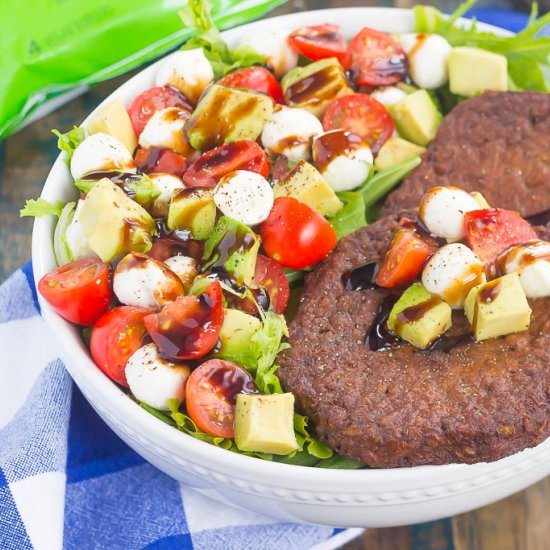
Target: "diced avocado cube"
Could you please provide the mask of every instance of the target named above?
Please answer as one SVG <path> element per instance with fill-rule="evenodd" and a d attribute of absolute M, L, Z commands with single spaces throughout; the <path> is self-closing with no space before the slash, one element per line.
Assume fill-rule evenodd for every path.
<path fill-rule="evenodd" d="M 474 287 L 469 293 L 464 304 L 465 313 L 471 326 L 474 337 L 478 341 L 527 330 L 530 324 L 531 311 L 517 271 Z"/>
<path fill-rule="evenodd" d="M 257 360 L 257 350 L 251 346 L 250 340 L 261 326 L 261 321 L 257 318 L 242 311 L 235 309 L 225 309 L 223 323 L 220 334 L 220 341 L 221 345 L 218 351 L 213 356 L 234 362 L 245 367 L 250 368 L 258 366 L 254 364 Z"/>
<path fill-rule="evenodd" d="M 214 268 L 223 268 L 237 284 L 251 286 L 253 285 L 257 256 L 260 245 L 260 238 L 247 226 L 226 216 L 221 216 L 217 222 L 213 231 L 206 241 L 202 266 L 203 271 Z"/>
<path fill-rule="evenodd" d="M 427 148 L 417 145 L 399 137 L 393 137 L 388 140 L 381 148 L 378 153 L 374 163 L 376 170 L 381 171 L 386 170 L 394 166 L 416 157 L 424 154 Z"/>
<path fill-rule="evenodd" d="M 450 306 L 438 297 L 432 294 L 420 283 L 415 283 L 406 290 L 393 307 L 388 318 L 388 328 L 400 337 L 419 349 L 425 349 L 442 334 L 452 326 L 452 310 Z"/>
<path fill-rule="evenodd" d="M 236 399 L 235 420 L 235 442 L 238 448 L 242 451 L 260 452 L 281 455 L 286 455 L 298 448 L 293 426 L 294 396 L 290 393 L 283 394 L 264 395 L 252 394 L 238 394 Z"/>
<path fill-rule="evenodd" d="M 419 145 L 424 146 L 430 143 L 434 139 L 442 119 L 442 116 L 426 90 L 419 90 L 410 94 L 406 98 L 392 106 L 391 113 L 397 130 L 400 135 L 407 140 Z"/>
<path fill-rule="evenodd" d="M 271 118 L 274 106 L 271 98 L 267 95 L 214 84 L 204 92 L 197 106 L 185 125 L 185 131 L 192 147 L 201 151 L 211 149 L 229 141 L 246 140 L 256 140 L 260 135 L 266 122 Z"/>
<path fill-rule="evenodd" d="M 152 236 L 156 231 L 155 221 L 146 210 L 130 198 L 116 185 L 107 178 L 103 178 L 96 183 L 87 195 L 80 212 L 79 220 L 91 248 L 103 261 L 110 262 L 120 255 L 129 252 L 146 252 L 152 247 Z"/>
<path fill-rule="evenodd" d="M 464 96 L 476 96 L 486 90 L 507 91 L 508 87 L 508 81 L 507 60 L 505 56 L 474 47 L 454 47 L 451 52 L 448 63 L 449 71 L 449 86 L 452 93 Z"/>
<path fill-rule="evenodd" d="M 323 116 L 330 103 L 339 97 L 354 93 L 353 89 L 349 86 L 344 69 L 336 58 L 327 58 L 309 64 L 304 67 L 296 67 L 286 74 L 281 82 L 288 106 L 304 108 L 319 117 Z"/>
<path fill-rule="evenodd" d="M 170 230 L 187 230 L 191 232 L 193 238 L 201 240 L 207 238 L 212 232 L 214 228 L 216 220 L 216 207 L 211 190 L 199 188 L 187 188 L 177 191 L 172 197 L 169 208 L 167 220 L 167 225 Z"/>
<path fill-rule="evenodd" d="M 101 132 L 107 134 L 118 139 L 132 154 L 137 146 L 137 139 L 128 113 L 123 103 L 120 99 L 115 99 L 98 108 L 90 120 L 87 127 L 89 135 Z"/>
<path fill-rule="evenodd" d="M 294 198 L 316 210 L 323 215 L 329 217 L 334 215 L 342 208 L 343 204 L 334 191 L 316 168 L 308 162 L 301 160 L 281 179 L 276 182 L 273 190 L 275 198 L 283 196 L 288 196 Z"/>
<path fill-rule="evenodd" d="M 479 205 L 481 210 L 482 209 L 486 209 L 490 208 L 490 206 L 488 202 L 485 198 L 480 192 L 475 191 L 470 193 L 470 194 Z"/>

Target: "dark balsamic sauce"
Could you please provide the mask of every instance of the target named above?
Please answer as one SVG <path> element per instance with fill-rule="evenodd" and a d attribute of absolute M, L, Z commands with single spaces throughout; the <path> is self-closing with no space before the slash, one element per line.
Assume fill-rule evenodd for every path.
<path fill-rule="evenodd" d="M 368 289 L 373 289 L 378 287 L 375 281 L 379 266 L 379 261 L 370 261 L 366 263 L 342 274 L 341 279 L 342 283 L 346 290 L 358 291 Z"/>
<path fill-rule="evenodd" d="M 474 342 L 472 335 L 468 333 L 464 334 L 452 336 L 444 334 L 437 338 L 425 351 L 429 352 L 434 351 L 439 351 L 445 353 L 449 353 L 456 347 L 460 345 L 472 343 Z"/>
<path fill-rule="evenodd" d="M 370 331 L 367 335 L 364 342 L 365 347 L 372 351 L 379 351 L 387 349 L 401 341 L 399 337 L 391 332 L 387 326 L 387 321 L 394 305 L 398 299 L 396 295 L 390 294 L 384 298 L 379 307 L 377 315 L 373 325 Z"/>
<path fill-rule="evenodd" d="M 534 226 L 543 225 L 547 225 L 550 221 L 550 208 L 540 213 L 532 216 L 530 216 L 525 218 L 530 224 Z"/>
<path fill-rule="evenodd" d="M 205 381 L 215 389 L 216 394 L 222 396 L 225 401 L 235 406 L 236 400 L 236 396 L 241 393 L 248 394 L 257 394 L 259 392 L 254 382 L 249 374 L 244 370 L 239 368 L 231 369 L 224 366 L 213 367 Z"/>
<path fill-rule="evenodd" d="M 149 251 L 149 255 L 160 261 L 164 261 L 169 258 L 176 255 L 183 255 L 188 256 L 198 261 L 201 260 L 204 252 L 204 242 L 198 240 L 192 239 L 190 230 L 172 230 L 168 229 L 164 220 L 157 220 L 157 236 L 154 241 L 153 248 Z"/>

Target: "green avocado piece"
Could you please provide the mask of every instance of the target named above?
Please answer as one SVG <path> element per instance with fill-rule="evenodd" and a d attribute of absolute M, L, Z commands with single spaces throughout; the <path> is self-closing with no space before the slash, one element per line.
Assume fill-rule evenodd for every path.
<path fill-rule="evenodd" d="M 426 90 L 419 90 L 410 94 L 405 98 L 392 106 L 391 113 L 397 130 L 400 135 L 407 140 L 421 146 L 425 146 L 433 140 L 436 134 L 442 120 L 442 116 Z"/>
<path fill-rule="evenodd" d="M 276 197 L 287 196 L 292 197 L 309 206 L 323 215 L 329 217 L 337 213 L 344 205 L 337 196 L 335 192 L 317 169 L 312 165 L 306 161 L 300 160 L 284 177 L 276 182 L 273 189 L 275 199 Z"/>
<path fill-rule="evenodd" d="M 266 122 L 271 118 L 274 106 L 273 101 L 270 97 L 264 94 L 214 84 L 205 91 L 195 109 L 185 125 L 185 129 L 189 142 L 194 149 L 204 151 L 221 145 L 228 141 L 247 140 L 256 140 L 260 135 Z"/>
<path fill-rule="evenodd" d="M 347 80 L 344 68 L 336 58 L 327 58 L 309 64 L 304 67 L 297 67 L 293 69 L 284 76 L 281 82 L 287 104 L 293 107 L 299 107 L 307 110 L 319 117 L 323 116 L 330 103 L 342 96 L 354 93 Z"/>
<path fill-rule="evenodd" d="M 89 192 L 82 206 L 79 218 L 83 230 L 93 251 L 105 262 L 110 262 L 120 255 L 132 252 L 146 252 L 152 247 L 152 237 L 156 232 L 155 221 L 145 209 L 126 195 L 121 189 L 107 178 L 103 178 L 97 182 Z"/>
<path fill-rule="evenodd" d="M 216 208 L 211 190 L 199 188 L 186 188 L 176 192 L 173 196 L 170 203 L 167 220 L 168 229 L 173 230 L 187 230 L 191 232 L 193 238 L 201 240 L 206 239 L 212 232 L 214 228 L 216 220 Z"/>
<path fill-rule="evenodd" d="M 388 318 L 388 328 L 398 336 L 420 349 L 425 349 L 439 336 L 449 329 L 452 325 L 452 311 L 450 306 L 438 297 L 432 294 L 420 283 L 415 283 L 407 289 L 393 307 Z"/>
<path fill-rule="evenodd" d="M 263 395 L 253 394 L 238 394 L 236 399 L 235 418 L 235 442 L 238 448 L 242 451 L 270 453 L 280 455 L 286 455 L 298 448 L 293 426 L 294 408 L 294 396 L 290 393 Z"/>
<path fill-rule="evenodd" d="M 379 150 L 374 163 L 376 170 L 381 171 L 386 170 L 413 158 L 414 157 L 423 155 L 427 148 L 417 145 L 399 137 L 391 137 Z"/>
<path fill-rule="evenodd" d="M 451 50 L 448 63 L 449 71 L 449 86 L 452 93 L 464 96 L 476 96 L 486 90 L 507 91 L 508 87 L 508 79 L 507 60 L 505 56 L 474 47 L 456 47 Z"/>
<path fill-rule="evenodd" d="M 472 288 L 467 297 L 464 304 L 465 313 L 471 326 L 475 339 L 478 341 L 527 330 L 530 324 L 531 311 L 517 271 L 482 284 Z"/>
<path fill-rule="evenodd" d="M 221 216 L 218 221 L 213 231 L 206 241 L 202 268 L 203 272 L 213 268 L 224 268 L 238 285 L 254 286 L 254 278 L 257 256 L 260 245 L 260 238 L 247 226 L 226 216 Z"/>

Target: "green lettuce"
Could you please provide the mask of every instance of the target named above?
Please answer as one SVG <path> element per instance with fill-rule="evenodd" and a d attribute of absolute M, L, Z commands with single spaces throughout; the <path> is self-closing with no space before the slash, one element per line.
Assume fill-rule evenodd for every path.
<path fill-rule="evenodd" d="M 367 224 L 365 216 L 366 208 L 365 201 L 361 193 L 354 191 L 338 192 L 337 195 L 344 204 L 340 211 L 328 220 L 337 234 L 338 239 L 348 235 Z"/>
<path fill-rule="evenodd" d="M 66 164 L 69 165 L 75 149 L 83 142 L 86 136 L 84 129 L 74 126 L 71 130 L 63 134 L 55 129 L 51 129 L 52 133 L 58 137 L 57 145 L 60 150 L 66 152 L 67 156 L 65 160 Z"/>
<path fill-rule="evenodd" d="M 66 235 L 67 229 L 73 219 L 76 207 L 76 202 L 70 202 L 65 205 L 62 211 L 58 221 L 54 232 L 53 245 L 55 257 L 58 265 L 61 266 L 73 261 L 74 257 L 66 239 Z"/>
<path fill-rule="evenodd" d="M 26 200 L 24 208 L 20 209 L 20 217 L 42 217 L 48 215 L 53 215 L 59 218 L 65 205 L 66 204 L 59 200 L 54 203 L 52 203 L 40 197 L 37 199 Z"/>

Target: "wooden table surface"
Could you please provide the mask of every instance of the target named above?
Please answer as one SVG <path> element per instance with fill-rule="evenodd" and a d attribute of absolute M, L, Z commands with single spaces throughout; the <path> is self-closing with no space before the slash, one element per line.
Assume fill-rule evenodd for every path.
<path fill-rule="evenodd" d="M 345 550 L 415 549 L 498 550 L 541 550 L 550 548 L 550 477 L 522 492 L 482 509 L 448 519 L 406 527 L 367 530 L 363 537 L 346 545 Z M 127 77 L 122 77 L 99 85 L 46 117 L 20 131 L 0 144 L 0 283 L 30 257 L 30 239 L 32 220 L 19 218 L 18 212 L 26 199 L 38 196 L 49 169 L 57 155 L 56 140 L 50 133 L 51 127 L 65 131 L 80 121 L 108 94 L 122 83 Z M 277 10 L 276 14 L 308 9 L 357 5 L 374 5 L 374 2 L 354 2 L 347 0 L 297 0 Z M 409 7 L 408 0 L 378 2 L 378 5 Z M 449 11 L 457 3 L 446 0 L 436 4 Z"/>

